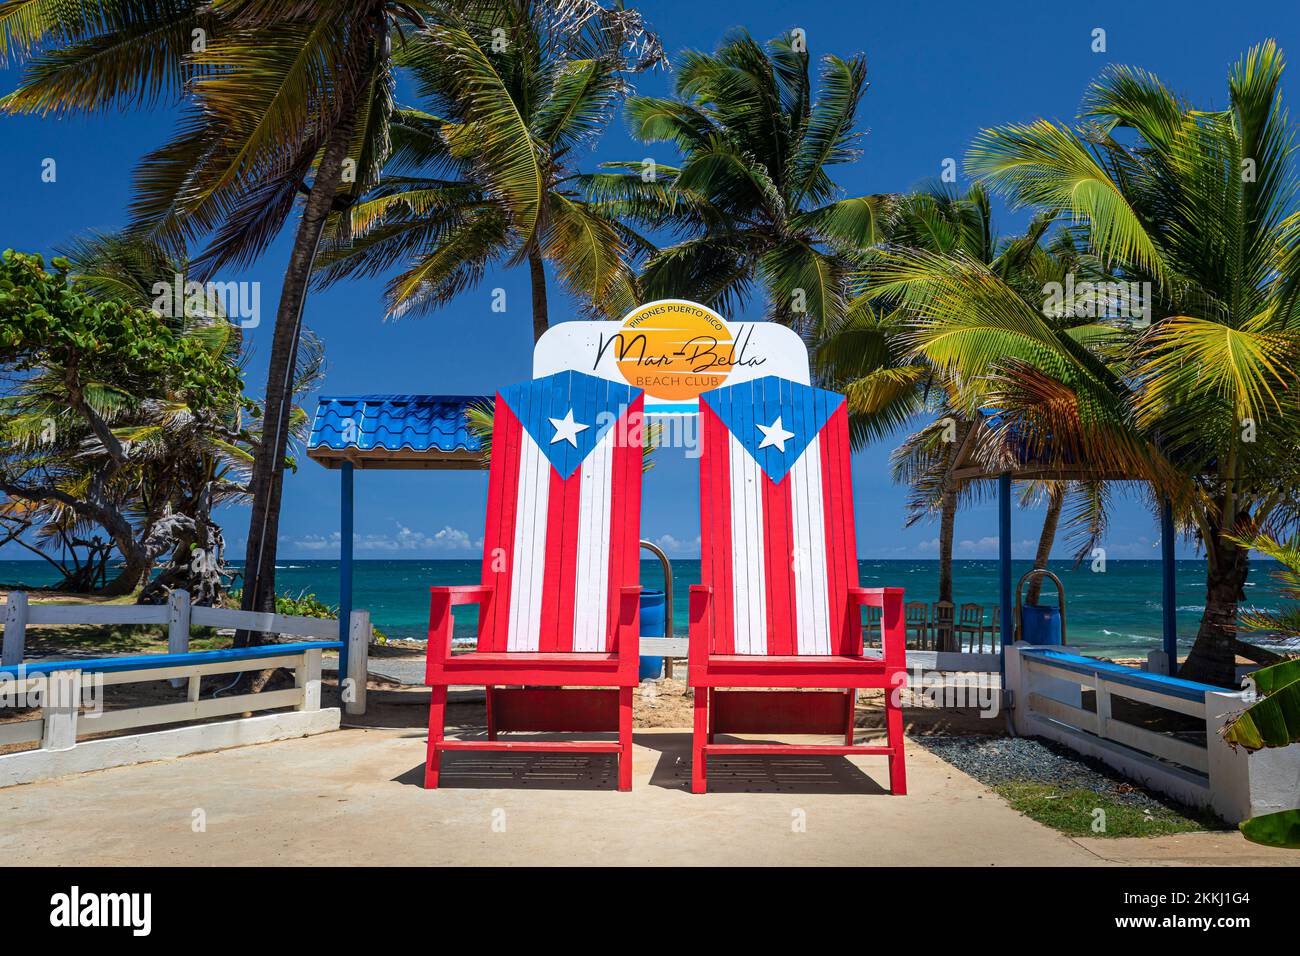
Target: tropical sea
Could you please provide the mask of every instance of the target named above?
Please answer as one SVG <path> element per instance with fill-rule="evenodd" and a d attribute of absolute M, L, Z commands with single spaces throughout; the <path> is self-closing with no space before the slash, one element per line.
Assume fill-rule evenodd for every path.
<path fill-rule="evenodd" d="M 1159 648 L 1162 634 L 1160 562 L 1110 559 L 1103 572 L 1093 572 L 1087 562 L 1076 569 L 1071 561 L 1052 561 L 1049 566 L 1065 583 L 1068 641 L 1085 653 L 1110 657 L 1144 656 L 1147 650 Z M 424 640 L 427 630 L 428 586 L 477 583 L 481 568 L 478 560 L 364 560 L 354 562 L 354 607 L 370 609 L 373 622 L 387 637 Z M 859 563 L 862 586 L 903 586 L 907 600 L 934 601 L 937 593 L 938 561 L 863 559 Z M 338 561 L 284 559 L 277 569 L 277 587 L 283 594 L 314 594 L 329 606 L 339 603 Z M 1185 654 L 1194 639 L 1204 602 L 1204 561 L 1195 560 L 1177 561 L 1177 615 L 1180 649 Z M 954 591 L 957 604 L 969 602 L 985 605 L 987 618 L 998 599 L 997 561 L 959 560 L 954 562 Z M 38 561 L 0 561 L 0 588 L 49 586 L 58 578 L 50 564 Z M 699 560 L 672 561 L 674 588 L 674 632 L 686 634 L 688 586 L 701 580 Z M 1248 604 L 1259 609 L 1278 609 L 1283 599 L 1268 573 L 1270 564 L 1255 562 L 1247 586 Z M 663 588 L 663 574 L 657 560 L 642 563 L 642 584 L 648 588 Z M 457 637 L 472 637 L 476 610 L 471 608 L 456 611 Z M 1042 603 L 1055 602 L 1055 588 L 1049 581 L 1044 584 Z M 1032 566 L 1030 561 L 1015 561 L 1013 582 Z"/>

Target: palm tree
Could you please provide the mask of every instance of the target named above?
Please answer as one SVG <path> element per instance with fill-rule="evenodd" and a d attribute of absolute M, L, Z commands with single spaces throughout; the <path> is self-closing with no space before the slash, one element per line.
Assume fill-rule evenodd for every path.
<path fill-rule="evenodd" d="M 603 8 L 594 3 L 555 4 L 518 2 L 487 4 L 439 17 L 406 42 L 397 59 L 414 77 L 422 108 L 397 109 L 391 127 L 393 151 L 384 176 L 363 200 L 335 218 L 319 263 L 325 284 L 356 275 L 374 276 L 399 263 L 405 267 L 386 287 L 390 316 L 435 309 L 479 282 L 491 264 L 529 265 L 534 339 L 540 338 L 549 325 L 545 263 L 553 264 L 561 282 L 591 313 L 618 318 L 636 303 L 635 278 L 631 263 L 650 247 L 585 201 L 572 165 L 576 152 L 598 136 L 627 90 L 625 75 L 663 63 L 662 48 L 635 11 Z"/>
<path fill-rule="evenodd" d="M 245 567 L 244 609 L 273 610 L 275 557 L 282 481 L 292 413 L 292 390 L 302 318 L 313 260 L 328 216 L 372 184 L 388 152 L 387 125 L 392 96 L 391 35 L 404 25 L 418 27 L 445 4 L 406 0 L 298 0 L 288 3 L 265 0 L 167 0 L 104 0 L 94 5 L 48 0 L 12 0 L 0 6 L 0 55 L 31 58 L 20 87 L 2 101 L 8 112 L 65 113 L 153 103 L 165 99 L 186 104 L 176 139 L 146 157 L 138 171 L 133 230 L 143 241 L 162 242 L 177 250 L 185 240 L 211 239 L 196 265 L 200 274 L 255 259 L 288 222 L 303 197 L 277 309 L 264 398 L 268 439 L 258 446 L 251 482 L 252 506 Z M 236 643 L 250 643 L 256 635 L 239 632 Z"/>
<path fill-rule="evenodd" d="M 851 303 L 847 322 L 821 342 L 816 355 L 819 374 L 846 393 L 855 448 L 889 434 L 921 412 L 933 417 L 928 424 L 908 437 L 893 455 L 894 480 L 911 486 L 907 524 L 939 514 L 939 602 L 953 603 L 953 554 L 955 515 L 961 503 L 980 493 L 976 485 L 958 474 L 972 464 L 975 447 L 985 428 L 966 379 L 949 368 L 932 362 L 915 348 L 915 332 L 935 303 L 920 304 L 904 292 L 925 281 L 925 271 L 965 267 L 1037 307 L 1045 284 L 1060 279 L 1069 264 L 1084 267 L 1068 235 L 1058 235 L 1043 247 L 1049 220 L 1035 220 L 1024 235 L 1001 241 L 994 230 L 989 196 L 978 184 L 961 194 L 942 184 L 934 184 L 896 201 L 887 224 L 888 240 L 867 257 L 867 266 L 855 279 L 862 291 Z M 1047 491 L 1049 506 L 1040 540 L 1040 551 L 1050 553 L 1066 492 L 1043 482 L 1035 491 Z M 1082 497 L 1071 524 L 1085 528 L 1101 519 L 1089 512 Z M 1062 326 L 1079 324 L 1072 310 L 1064 310 L 1053 319 Z M 904 280 L 896 273 L 899 262 L 915 263 L 915 273 Z"/>
<path fill-rule="evenodd" d="M 1228 106 L 1218 111 L 1196 110 L 1148 72 L 1122 66 L 1110 69 L 1090 87 L 1079 124 L 1070 126 L 1044 121 L 985 130 L 972 148 L 967 167 L 1012 201 L 1087 223 L 1089 248 L 1123 280 L 1149 285 L 1152 326 L 1129 341 L 1124 360 L 1102 369 L 1064 342 L 1043 338 L 1041 323 L 1000 303 L 955 325 L 928 330 L 923 348 L 937 360 L 1001 380 L 1001 402 L 1031 434 L 1091 461 L 1152 482 L 1156 492 L 1172 497 L 1180 525 L 1196 536 L 1207 555 L 1205 611 L 1183 676 L 1224 685 L 1234 684 L 1237 614 L 1249 568 L 1248 551 L 1235 540 L 1293 509 L 1300 478 L 1297 359 L 1300 355 L 1300 227 L 1294 166 L 1294 134 L 1281 99 L 1282 53 L 1270 40 L 1249 50 L 1228 74 Z"/>
<path fill-rule="evenodd" d="M 211 513 L 222 503 L 244 499 L 247 472 L 258 437 L 254 404 L 244 399 L 241 369 L 241 332 L 218 308 L 190 301 L 181 312 L 163 315 L 149 308 L 157 300 L 152 286 L 160 273 L 186 275 L 186 262 L 168 259 L 165 251 L 114 235 L 92 235 L 77 240 L 55 264 L 59 297 L 55 323 L 73 323 L 80 314 L 123 317 L 121 325 L 86 324 L 78 333 L 95 347 L 45 333 L 7 358 L 19 374 L 3 401 L 4 472 L 0 484 L 25 515 L 39 520 L 38 541 L 98 550 L 92 530 L 102 527 L 122 561 L 121 571 L 103 587 L 107 594 L 129 594 L 144 584 L 141 602 L 164 598 L 171 587 L 188 587 L 198 603 L 215 603 L 225 585 L 224 538 Z M 149 581 L 156 562 L 167 559 L 162 575 Z"/>
<path fill-rule="evenodd" d="M 641 276 L 642 291 L 648 298 L 687 296 L 727 313 L 743 304 L 757 285 L 762 288 L 767 316 L 803 331 L 837 327 L 848 311 L 847 279 L 861 251 L 878 242 L 888 200 L 879 194 L 840 199 L 828 168 L 858 159 L 856 113 L 867 87 L 865 57 L 823 57 L 819 89 L 814 89 L 802 34 L 786 35 L 761 46 L 744 30 L 733 32 L 713 55 L 688 50 L 677 64 L 673 98 L 631 97 L 626 108 L 633 135 L 645 143 L 670 143 L 682 154 L 679 167 L 647 160 L 602 164 L 605 171 L 583 177 L 590 197 L 603 209 L 637 227 L 672 230 L 679 240 L 652 255 Z"/>

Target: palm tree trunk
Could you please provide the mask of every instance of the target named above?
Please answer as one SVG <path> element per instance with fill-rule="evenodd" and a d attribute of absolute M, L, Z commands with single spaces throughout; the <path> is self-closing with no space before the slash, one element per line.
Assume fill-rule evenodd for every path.
<path fill-rule="evenodd" d="M 953 549 L 955 529 L 955 518 L 957 507 L 957 491 L 954 486 L 943 492 L 941 500 L 941 517 L 939 537 L 940 564 L 938 590 L 938 600 L 942 602 L 953 602 Z"/>
<path fill-rule="evenodd" d="M 1055 539 L 1064 502 L 1064 484 L 1054 481 L 1050 486 L 1047 512 L 1043 523 L 1034 563 L 1034 568 L 1046 568 Z M 1043 586 L 1043 576 L 1035 576 L 1031 580 L 1026 599 L 1026 604 L 1037 604 Z"/>
<path fill-rule="evenodd" d="M 938 594 L 938 602 L 946 613 L 942 625 L 936 620 L 936 650 L 947 651 L 958 651 L 955 631 L 952 625 L 955 615 L 953 600 L 953 544 L 957 503 L 956 482 L 950 481 L 941 496 L 941 514 L 939 544 L 940 554 L 940 568 Z"/>
<path fill-rule="evenodd" d="M 273 613 L 275 601 L 275 567 L 284 466 L 293 396 L 293 378 L 303 310 L 316 252 L 342 177 L 343 165 L 353 133 L 355 110 L 355 94 L 351 105 L 344 110 L 327 143 L 297 229 L 277 311 L 265 389 L 263 434 L 255 456 L 251 488 L 253 498 L 245 558 L 242 609 Z M 257 643 L 258 633 L 239 631 L 235 637 L 235 647 Z"/>
<path fill-rule="evenodd" d="M 547 330 L 549 325 L 546 283 L 544 261 L 539 249 L 534 245 L 530 251 L 528 257 L 531 284 L 534 342 L 538 341 Z"/>
<path fill-rule="evenodd" d="M 1235 667 L 1237 618 L 1238 603 L 1245 598 L 1244 587 L 1248 574 L 1248 550 L 1236 547 L 1215 534 L 1213 541 L 1207 542 L 1207 551 L 1213 548 L 1214 554 L 1210 554 L 1206 580 L 1205 607 L 1194 644 L 1187 660 L 1178 672 L 1182 678 L 1225 687 L 1237 687 Z"/>

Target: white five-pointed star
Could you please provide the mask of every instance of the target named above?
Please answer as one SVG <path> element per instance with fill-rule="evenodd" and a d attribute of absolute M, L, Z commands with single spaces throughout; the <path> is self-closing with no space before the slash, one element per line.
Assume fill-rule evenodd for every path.
<path fill-rule="evenodd" d="M 785 441 L 794 437 L 794 433 L 783 429 L 781 416 L 777 416 L 774 422 L 767 426 L 760 424 L 756 426 L 765 436 L 759 446 L 760 449 L 770 446 L 776 446 L 781 453 L 785 452 Z"/>
<path fill-rule="evenodd" d="M 563 419 L 549 418 L 550 423 L 555 427 L 556 433 L 551 440 L 552 444 L 561 441 L 568 441 L 573 447 L 577 447 L 576 437 L 578 433 L 587 429 L 589 425 L 575 422 L 573 410 L 571 408 Z"/>

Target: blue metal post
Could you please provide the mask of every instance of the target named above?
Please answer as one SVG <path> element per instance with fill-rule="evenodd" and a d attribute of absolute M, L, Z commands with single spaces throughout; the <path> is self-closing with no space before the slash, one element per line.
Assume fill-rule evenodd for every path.
<path fill-rule="evenodd" d="M 342 644 L 339 653 L 339 685 L 341 689 L 348 672 L 348 643 L 353 594 L 352 585 L 354 494 L 354 465 L 346 460 L 341 466 L 340 531 L 339 631 Z"/>
<path fill-rule="evenodd" d="M 1004 650 L 1012 641 L 1012 616 L 1013 612 L 1012 597 L 1011 536 L 1011 477 L 1009 473 L 999 474 L 998 494 L 999 516 L 999 572 L 1000 602 L 1000 638 Z"/>
<path fill-rule="evenodd" d="M 1163 648 L 1168 660 L 1168 672 L 1170 676 L 1176 676 L 1178 668 L 1177 625 L 1176 619 L 1175 534 L 1171 501 L 1164 499 L 1161 518 L 1162 592 L 1163 632 Z"/>

